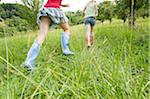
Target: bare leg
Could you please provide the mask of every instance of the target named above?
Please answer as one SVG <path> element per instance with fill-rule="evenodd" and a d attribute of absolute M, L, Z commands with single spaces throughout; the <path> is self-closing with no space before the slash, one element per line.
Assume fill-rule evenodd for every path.
<path fill-rule="evenodd" d="M 93 45 L 94 41 L 94 26 L 91 26 L 91 34 L 90 35 L 91 45 Z"/>
<path fill-rule="evenodd" d="M 86 42 L 88 47 L 92 46 L 91 45 L 90 41 L 91 29 L 91 25 L 89 24 L 87 24 L 85 25 L 86 29 Z"/>
<path fill-rule="evenodd" d="M 94 32 L 94 26 L 91 26 L 91 33 Z"/>
<path fill-rule="evenodd" d="M 51 22 L 48 17 L 44 16 L 46 17 L 41 17 L 40 29 L 40 33 L 37 38 L 36 41 L 40 44 L 42 44 L 43 43 L 48 32 L 49 26 Z"/>
<path fill-rule="evenodd" d="M 60 26 L 64 31 L 66 33 L 70 33 L 70 28 L 68 23 L 61 23 Z"/>

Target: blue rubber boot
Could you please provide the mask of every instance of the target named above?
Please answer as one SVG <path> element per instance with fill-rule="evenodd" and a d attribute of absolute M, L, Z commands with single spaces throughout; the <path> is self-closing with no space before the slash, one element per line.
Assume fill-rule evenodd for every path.
<path fill-rule="evenodd" d="M 32 45 L 27 55 L 27 57 L 25 61 L 21 66 L 25 67 L 32 71 L 34 68 L 34 64 L 35 60 L 37 57 L 39 53 L 40 49 L 40 44 L 37 44 L 39 43 L 35 41 Z"/>
<path fill-rule="evenodd" d="M 64 55 L 73 55 L 75 53 L 71 51 L 70 52 L 69 46 L 70 34 L 68 33 L 64 33 L 63 31 L 61 38 L 62 50 Z"/>

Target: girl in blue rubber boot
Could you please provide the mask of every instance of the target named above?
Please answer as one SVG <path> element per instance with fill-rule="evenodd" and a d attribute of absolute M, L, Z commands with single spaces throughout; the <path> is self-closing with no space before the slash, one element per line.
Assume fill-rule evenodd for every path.
<path fill-rule="evenodd" d="M 93 45 L 94 35 L 94 26 L 96 22 L 96 17 L 98 14 L 98 9 L 97 4 L 95 0 L 92 0 L 88 2 L 83 11 L 84 11 L 85 14 L 84 19 L 85 17 L 84 21 L 86 29 L 86 43 L 88 48 L 89 48 Z"/>
<path fill-rule="evenodd" d="M 37 57 L 40 50 L 40 48 L 45 39 L 45 38 L 47 35 L 49 26 L 54 24 L 58 24 L 64 31 L 63 33 L 62 31 L 61 40 L 62 50 L 64 55 L 71 55 L 75 54 L 71 51 L 70 52 L 69 46 L 70 32 L 69 27 L 68 20 L 67 18 L 63 12 L 60 8 L 60 6 L 65 7 L 69 7 L 69 5 L 67 4 L 65 5 L 61 4 L 62 0 L 48 0 L 46 4 L 41 8 L 39 13 L 38 18 L 40 29 L 40 33 L 32 45 L 27 55 L 27 57 L 25 61 L 22 65 L 23 67 L 27 67 L 28 69 L 32 71 L 34 68 L 34 64 L 35 60 Z"/>

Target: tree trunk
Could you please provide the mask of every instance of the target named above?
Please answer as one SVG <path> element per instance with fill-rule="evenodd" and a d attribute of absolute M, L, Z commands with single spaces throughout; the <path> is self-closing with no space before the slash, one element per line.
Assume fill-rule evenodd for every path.
<path fill-rule="evenodd" d="M 132 1 L 134 0 L 130 0 L 130 9 L 129 22 L 129 26 L 132 27 L 133 20 L 132 16 L 133 18 L 133 8 L 132 4 L 133 2 Z"/>
<path fill-rule="evenodd" d="M 136 18 L 136 0 L 130 0 L 130 10 L 129 21 L 129 25 L 132 29 L 134 27 Z"/>
<path fill-rule="evenodd" d="M 133 11 L 133 27 L 135 25 L 136 17 L 136 0 L 134 0 Z"/>

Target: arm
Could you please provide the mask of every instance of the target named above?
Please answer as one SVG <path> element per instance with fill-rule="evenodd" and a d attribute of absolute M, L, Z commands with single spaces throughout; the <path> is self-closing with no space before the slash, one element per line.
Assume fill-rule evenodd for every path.
<path fill-rule="evenodd" d="M 88 4 L 87 3 L 83 10 L 84 14 L 87 7 Z"/>
<path fill-rule="evenodd" d="M 84 13 L 86 9 L 86 5 L 83 10 Z"/>
<path fill-rule="evenodd" d="M 61 4 L 62 7 L 69 7 L 69 4 Z"/>
<path fill-rule="evenodd" d="M 84 14 L 85 13 L 85 9 L 86 10 L 88 5 L 89 5 L 90 2 L 88 2 L 85 6 L 83 10 Z"/>
<path fill-rule="evenodd" d="M 95 6 L 94 4 L 95 8 L 95 14 L 96 16 L 94 17 L 98 16 L 98 5 L 95 1 Z"/>

